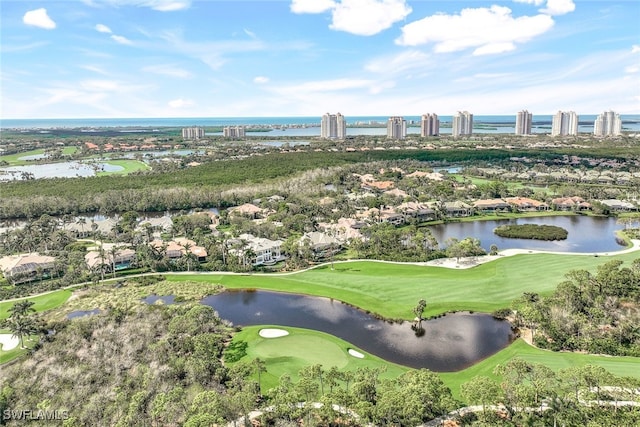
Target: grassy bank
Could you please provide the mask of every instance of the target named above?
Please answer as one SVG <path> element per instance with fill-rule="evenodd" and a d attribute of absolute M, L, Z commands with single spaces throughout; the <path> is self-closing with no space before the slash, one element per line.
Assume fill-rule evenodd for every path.
<path fill-rule="evenodd" d="M 110 165 L 123 167 L 123 169 L 118 171 L 112 172 L 102 171 L 97 173 L 97 176 L 120 175 L 125 175 L 134 172 L 146 170 L 150 169 L 148 165 L 143 162 L 136 160 L 111 160 L 104 162 Z"/>
<path fill-rule="evenodd" d="M 390 319 L 413 319 L 412 309 L 418 300 L 424 298 L 427 302 L 426 316 L 431 316 L 450 311 L 463 310 L 488 312 L 505 307 L 525 292 L 551 293 L 569 271 L 583 269 L 595 271 L 597 266 L 614 259 L 630 262 L 639 257 L 639 253 L 628 253 L 610 257 L 600 256 L 541 254 L 526 254 L 506 257 L 468 269 L 459 270 L 440 267 L 434 267 L 366 261 L 335 263 L 333 271 L 328 265 L 304 272 L 286 275 L 168 274 L 167 279 L 178 283 L 186 281 L 217 283 L 229 288 L 252 288 L 330 297 Z"/>
<path fill-rule="evenodd" d="M 266 372 L 261 374 L 260 380 L 263 392 L 275 387 L 284 373 L 289 374 L 294 381 L 298 381 L 298 372 L 307 366 L 319 364 L 328 370 L 334 365 L 341 370 L 354 371 L 360 368 L 384 368 L 383 378 L 394 378 L 410 369 L 386 361 L 355 347 L 349 343 L 334 336 L 321 332 L 299 328 L 275 326 L 252 326 L 244 328 L 234 336 L 234 343 L 246 342 L 246 355 L 238 360 L 249 362 L 259 358 L 265 361 Z M 286 330 L 290 335 L 276 338 L 264 338 L 259 335 L 259 330 L 270 327 Z M 348 349 L 353 349 L 364 355 L 364 358 L 357 358 L 348 353 Z"/>
<path fill-rule="evenodd" d="M 297 328 L 265 325 L 247 327 L 233 337 L 235 343 L 246 342 L 246 355 L 238 360 L 249 362 L 259 358 L 265 362 L 266 372 L 261 374 L 261 385 L 264 392 L 276 386 L 280 377 L 286 372 L 295 382 L 298 378 L 298 372 L 306 366 L 321 364 L 325 370 L 335 366 L 341 370 L 354 370 L 362 367 L 377 368 L 385 368 L 381 378 L 393 378 L 410 369 L 402 366 L 391 363 L 365 352 L 338 338 L 318 331 Z M 493 372 L 497 365 L 506 363 L 517 356 L 531 363 L 543 364 L 555 371 L 569 367 L 589 364 L 601 366 L 617 376 L 640 377 L 639 359 L 630 357 L 620 357 L 602 356 L 541 350 L 526 344 L 522 339 L 518 339 L 508 347 L 472 366 L 461 371 L 439 374 L 445 383 L 452 391 L 455 397 L 462 400 L 460 394 L 460 386 L 479 374 L 500 380 Z M 287 330 L 291 335 L 277 338 L 261 338 L 258 333 L 261 329 L 270 327 Z M 365 355 L 364 359 L 355 358 L 347 352 L 351 347 Z"/>
<path fill-rule="evenodd" d="M 440 373 L 441 377 L 456 397 L 460 399 L 460 385 L 478 375 L 483 375 L 497 379 L 500 378 L 492 373 L 497 365 L 504 364 L 516 357 L 521 358 L 529 362 L 542 364 L 556 371 L 573 366 L 579 366 L 589 364 L 601 366 L 615 375 L 640 378 L 640 359 L 631 357 L 599 356 L 595 355 L 563 352 L 553 352 L 532 347 L 521 339 L 518 339 L 508 347 L 476 364 L 462 371 L 449 373 Z"/>
<path fill-rule="evenodd" d="M 34 302 L 33 308 L 38 312 L 46 311 L 60 306 L 68 300 L 72 292 L 69 290 L 59 290 L 43 295 L 30 298 L 21 298 Z M 9 309 L 13 306 L 14 302 L 0 302 L 0 320 L 5 319 L 9 317 Z"/>

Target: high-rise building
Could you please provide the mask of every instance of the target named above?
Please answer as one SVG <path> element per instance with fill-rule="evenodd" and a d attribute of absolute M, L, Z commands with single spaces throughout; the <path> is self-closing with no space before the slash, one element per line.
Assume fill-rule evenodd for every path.
<path fill-rule="evenodd" d="M 578 118 L 577 114 L 573 111 L 566 112 L 558 111 L 553 118 L 552 125 L 552 129 L 551 136 L 574 135 L 578 135 Z"/>
<path fill-rule="evenodd" d="M 526 109 L 517 113 L 516 117 L 515 128 L 515 135 L 530 135 L 532 126 L 532 113 L 529 113 Z"/>
<path fill-rule="evenodd" d="M 387 126 L 387 138 L 392 139 L 400 140 L 406 138 L 407 132 L 407 125 L 406 120 L 402 117 L 397 116 L 393 116 L 388 119 Z"/>
<path fill-rule="evenodd" d="M 227 126 L 223 128 L 223 137 L 237 138 L 241 138 L 245 137 L 245 130 L 244 126 Z"/>
<path fill-rule="evenodd" d="M 421 137 L 435 136 L 439 135 L 440 129 L 440 123 L 437 114 L 423 114 L 421 120 Z"/>
<path fill-rule="evenodd" d="M 322 116 L 321 127 L 321 138 L 335 139 L 344 140 L 346 137 L 346 122 L 344 117 L 341 113 L 333 114 L 326 113 L 326 114 Z"/>
<path fill-rule="evenodd" d="M 182 138 L 185 139 L 196 139 L 196 140 L 204 137 L 205 133 L 204 128 L 193 126 L 195 127 L 183 128 L 182 131 Z"/>
<path fill-rule="evenodd" d="M 463 135 L 471 135 L 473 130 L 473 115 L 467 111 L 462 112 L 458 111 L 453 117 L 452 124 L 452 136 L 456 137 Z"/>
<path fill-rule="evenodd" d="M 599 115 L 598 116 L 594 123 L 594 135 L 599 136 L 616 136 L 621 134 L 622 130 L 622 122 L 619 114 L 612 111 L 606 111 Z"/>

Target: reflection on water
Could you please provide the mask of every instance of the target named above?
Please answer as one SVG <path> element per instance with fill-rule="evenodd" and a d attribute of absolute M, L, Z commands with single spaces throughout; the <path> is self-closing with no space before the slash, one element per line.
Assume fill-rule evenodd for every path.
<path fill-rule="evenodd" d="M 251 325 L 270 324 L 314 329 L 334 335 L 388 361 L 416 368 L 426 368 L 441 372 L 461 370 L 507 346 L 513 338 L 510 324 L 485 314 L 456 313 L 420 323 L 425 332 L 419 337 L 409 321 L 399 324 L 377 319 L 364 312 L 332 299 L 262 291 L 230 291 L 204 298 L 202 303 L 214 308 L 221 317 L 239 325 Z"/>
<path fill-rule="evenodd" d="M 97 309 L 89 310 L 79 310 L 71 312 L 66 315 L 67 319 L 71 319 L 92 315 L 98 314 L 102 311 L 100 309 L 96 308 Z"/>
<path fill-rule="evenodd" d="M 624 249 L 616 240 L 615 231 L 622 229 L 623 225 L 617 224 L 617 218 L 595 217 L 574 215 L 572 216 L 554 216 L 521 218 L 513 219 L 451 223 L 428 226 L 442 247 L 446 245 L 447 239 L 451 238 L 462 239 L 472 237 L 480 240 L 481 245 L 487 252 L 494 243 L 500 250 L 509 249 L 520 249 L 583 253 L 617 251 Z M 560 226 L 568 231 L 568 239 L 559 241 L 544 241 L 529 239 L 506 238 L 495 235 L 494 229 L 499 226 L 508 224 L 534 224 Z"/>
<path fill-rule="evenodd" d="M 86 177 L 95 176 L 97 172 L 117 172 L 125 169 L 121 166 L 98 162 L 96 163 L 83 163 L 75 161 L 51 163 L 33 165 L 15 166 L 0 168 L 0 180 L 18 180 L 23 179 L 23 173 L 32 174 L 34 179 L 49 178 L 63 178 Z"/>

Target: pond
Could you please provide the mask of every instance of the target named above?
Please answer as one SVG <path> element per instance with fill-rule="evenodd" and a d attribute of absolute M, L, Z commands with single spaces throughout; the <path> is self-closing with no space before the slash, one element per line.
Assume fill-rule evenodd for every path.
<path fill-rule="evenodd" d="M 533 217 L 513 219 L 465 222 L 455 222 L 429 226 L 434 236 L 442 246 L 446 246 L 447 239 L 452 238 L 461 239 L 472 237 L 480 240 L 481 246 L 488 251 L 491 245 L 495 244 L 499 250 L 510 249 L 519 249 L 585 253 L 617 251 L 625 248 L 616 240 L 615 231 L 623 229 L 623 225 L 617 224 L 616 218 L 596 217 L 577 215 L 563 216 Z M 568 230 L 568 239 L 560 241 L 544 241 L 528 239 L 505 238 L 495 235 L 493 230 L 497 227 L 506 224 L 539 224 L 558 226 Z"/>
<path fill-rule="evenodd" d="M 90 310 L 79 310 L 71 312 L 66 315 L 67 319 L 72 319 L 87 316 L 98 314 L 102 311 L 101 310 L 97 308 L 96 309 Z"/>
<path fill-rule="evenodd" d="M 412 329 L 412 322 L 394 323 L 378 319 L 363 311 L 331 299 L 264 291 L 228 291 L 202 299 L 202 303 L 214 308 L 221 318 L 228 320 L 237 325 L 276 325 L 297 327 L 321 331 L 343 339 L 360 348 L 387 361 L 415 368 L 426 368 L 439 372 L 449 372 L 464 369 L 506 347 L 514 339 L 510 324 L 486 314 L 456 313 L 420 323 L 425 332 L 420 336 Z"/>
<path fill-rule="evenodd" d="M 33 174 L 33 178 L 37 179 L 44 178 L 68 178 L 96 176 L 96 171 L 115 172 L 124 170 L 123 167 L 106 163 L 83 163 L 74 161 L 62 162 L 20 166 L 15 166 L 0 168 L 0 180 L 19 180 L 24 179 L 23 174 Z"/>

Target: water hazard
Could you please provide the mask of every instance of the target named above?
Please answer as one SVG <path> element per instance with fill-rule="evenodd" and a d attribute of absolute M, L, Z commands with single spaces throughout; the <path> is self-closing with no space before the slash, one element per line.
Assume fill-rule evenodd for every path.
<path fill-rule="evenodd" d="M 420 323 L 425 332 L 420 336 L 412 329 L 412 322 L 392 323 L 378 319 L 365 312 L 331 299 L 263 291 L 228 291 L 204 298 L 202 303 L 214 308 L 221 317 L 241 326 L 269 324 L 305 328 L 321 331 L 343 339 L 385 360 L 414 368 L 426 368 L 439 372 L 448 372 L 461 370 L 495 353 L 508 345 L 514 338 L 510 324 L 486 314 L 456 313 Z"/>

